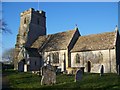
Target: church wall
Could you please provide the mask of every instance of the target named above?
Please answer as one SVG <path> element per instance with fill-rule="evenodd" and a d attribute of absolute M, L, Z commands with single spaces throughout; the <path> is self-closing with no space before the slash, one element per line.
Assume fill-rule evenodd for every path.
<path fill-rule="evenodd" d="M 25 37 L 24 37 L 26 32 L 26 35 L 28 30 L 29 30 L 29 26 L 28 26 L 30 22 L 31 18 L 31 14 L 27 14 L 20 17 L 20 24 L 19 31 L 18 35 L 19 35 L 17 40 L 19 40 L 17 41 L 21 44 L 25 43 Z M 26 24 L 25 22 L 26 20 Z"/>
<path fill-rule="evenodd" d="M 116 59 L 117 67 L 116 65 L 117 69 L 120 65 L 120 46 L 119 48 L 120 44 L 120 36 L 118 30 L 116 33 Z M 116 70 L 119 72 L 120 72 L 120 69 Z M 118 65 L 119 65 L 119 66 L 118 67 Z"/>
<path fill-rule="evenodd" d="M 112 50 L 110 50 L 110 54 L 111 64 L 111 72 L 113 73 L 117 73 L 117 69 L 116 56 L 116 50 L 114 49 Z"/>
<path fill-rule="evenodd" d="M 100 73 L 101 66 L 103 65 L 104 67 L 104 71 L 105 73 L 109 73 L 111 72 L 116 73 L 116 58 L 115 49 L 111 49 L 109 50 L 101 50 L 93 51 L 79 52 L 72 52 L 71 55 L 71 67 L 85 67 L 84 71 L 87 72 L 88 72 L 88 62 L 89 60 L 91 65 L 90 68 L 91 66 L 90 72 L 95 73 Z M 76 54 L 80 55 L 79 56 L 80 63 L 76 63 Z"/>
<path fill-rule="evenodd" d="M 38 37 L 38 36 L 42 35 L 46 35 L 46 19 L 45 15 L 43 16 L 42 14 L 45 14 L 45 12 L 38 13 L 33 11 L 31 17 L 31 21 L 29 27 L 30 31 L 29 29 L 28 36 L 27 40 L 28 39 L 27 44 L 28 48 Z M 30 40 L 30 41 L 29 42 L 29 40 Z"/>
<path fill-rule="evenodd" d="M 80 35 L 79 31 L 77 29 L 76 31 L 73 36 L 73 37 L 70 42 L 68 46 L 68 63 L 67 67 L 71 67 L 71 61 L 70 63 L 71 59 L 71 56 L 70 51 L 73 47 L 78 39 Z"/>
<path fill-rule="evenodd" d="M 18 70 L 18 65 L 17 65 L 20 59 L 18 56 L 19 52 L 20 53 L 22 45 L 25 43 L 25 39 L 26 35 L 25 35 L 27 27 L 27 25 L 29 22 L 31 18 L 31 14 L 27 14 L 20 17 L 20 24 L 19 31 L 17 35 L 16 41 L 15 50 L 16 53 L 15 54 L 14 67 L 15 70 Z M 26 17 L 26 24 L 24 24 L 24 21 Z M 22 14 L 22 13 L 21 12 L 21 14 Z"/>
<path fill-rule="evenodd" d="M 51 60 L 50 61 L 53 66 L 58 66 L 59 69 L 60 67 L 61 71 L 64 71 L 66 68 L 66 60 L 68 59 L 67 56 L 67 50 L 58 50 L 60 51 L 55 51 L 45 52 L 44 56 L 44 60 L 49 60 L 47 61 Z M 59 63 L 54 64 L 53 62 L 52 64 L 53 60 L 54 59 L 50 58 L 50 54 L 54 53 L 52 54 L 57 53 L 59 54 L 58 58 L 59 56 Z"/>
<path fill-rule="evenodd" d="M 31 57 L 29 58 L 30 62 L 30 70 L 33 71 L 38 71 L 40 69 L 41 65 L 41 61 L 39 57 Z"/>
<path fill-rule="evenodd" d="M 46 16 L 44 11 L 35 11 L 34 9 L 30 8 L 30 9 L 25 11 L 20 14 L 20 24 L 19 31 L 17 37 L 15 48 L 16 53 L 15 56 L 14 65 L 14 69 L 16 70 L 18 69 L 18 65 L 17 65 L 19 60 L 21 60 L 21 58 L 19 58 L 18 54 L 23 54 L 19 52 L 22 50 L 21 49 L 21 46 L 22 48 L 25 43 L 25 47 L 30 47 L 31 44 L 41 35 L 46 35 Z"/>

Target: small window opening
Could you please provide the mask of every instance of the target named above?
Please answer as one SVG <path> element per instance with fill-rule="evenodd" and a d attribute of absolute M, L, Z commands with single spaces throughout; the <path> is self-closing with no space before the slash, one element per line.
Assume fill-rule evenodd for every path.
<path fill-rule="evenodd" d="M 27 20 L 26 22 L 26 17 L 24 20 L 24 24 L 26 24 Z"/>

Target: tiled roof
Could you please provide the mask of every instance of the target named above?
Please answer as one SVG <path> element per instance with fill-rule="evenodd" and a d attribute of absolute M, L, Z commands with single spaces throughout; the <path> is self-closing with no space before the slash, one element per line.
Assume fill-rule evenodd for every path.
<path fill-rule="evenodd" d="M 31 48 L 40 48 L 42 46 L 46 39 L 46 36 L 39 36 L 37 40 L 32 44 Z"/>
<path fill-rule="evenodd" d="M 85 36 L 80 36 L 76 43 L 71 51 L 71 52 L 80 51 L 86 51 L 97 50 L 101 50 L 114 48 L 116 39 L 116 33 L 114 32 L 105 32 L 107 33 L 96 34 Z"/>
<path fill-rule="evenodd" d="M 68 30 L 70 31 L 62 32 L 58 33 L 44 36 L 39 36 L 37 40 L 32 44 L 31 48 L 39 48 L 41 50 L 47 51 L 51 51 L 62 50 L 67 49 L 67 47 L 69 44 L 73 36 L 76 31 L 77 30 Z"/>

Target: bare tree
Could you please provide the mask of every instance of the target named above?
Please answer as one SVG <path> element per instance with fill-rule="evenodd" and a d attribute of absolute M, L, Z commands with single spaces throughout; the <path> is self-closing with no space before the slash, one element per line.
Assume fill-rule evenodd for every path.
<path fill-rule="evenodd" d="M 1 29 L 0 33 L 5 32 L 3 33 L 7 33 L 7 32 L 11 34 L 12 34 L 11 30 L 7 28 L 9 27 L 8 26 L 6 22 L 2 19 L 0 19 L 0 31 Z"/>
<path fill-rule="evenodd" d="M 6 60 L 6 61 L 11 63 L 12 65 L 14 60 L 15 49 L 14 48 L 10 48 L 12 49 L 9 49 L 5 51 L 4 52 L 2 56 L 2 60 Z"/>

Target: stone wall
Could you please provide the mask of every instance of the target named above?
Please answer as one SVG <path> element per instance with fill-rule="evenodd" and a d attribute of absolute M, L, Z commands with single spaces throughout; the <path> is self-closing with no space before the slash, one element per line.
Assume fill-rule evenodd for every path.
<path fill-rule="evenodd" d="M 30 70 L 33 71 L 39 71 L 39 69 L 40 69 L 42 65 L 41 64 L 41 58 L 37 57 L 31 57 L 29 58 L 30 62 Z"/>
<path fill-rule="evenodd" d="M 116 31 L 116 60 L 117 66 L 120 65 L 120 36 L 118 31 Z M 118 72 L 120 72 L 119 70 Z"/>
<path fill-rule="evenodd" d="M 50 61 L 53 66 L 59 66 L 57 67 L 61 69 L 61 71 L 67 70 L 66 69 L 66 63 L 67 55 L 66 57 L 67 53 L 67 50 L 61 50 L 59 51 L 55 51 L 45 52 L 43 59 L 45 60 L 49 60 L 47 61 L 52 60 Z M 53 53 L 58 53 L 59 54 L 58 59 L 59 57 L 59 63 L 53 63 L 53 58 L 50 57 L 50 54 L 55 54 Z"/>
<path fill-rule="evenodd" d="M 44 13 L 44 17 L 42 13 L 40 13 L 33 12 L 31 16 L 31 22 L 29 26 L 30 26 L 29 29 L 27 41 L 28 46 L 32 44 L 38 37 L 42 35 L 46 35 L 46 21 L 45 12 L 42 12 Z"/>
<path fill-rule="evenodd" d="M 103 64 L 104 68 L 104 72 L 107 73 L 111 72 L 116 73 L 116 54 L 115 49 L 112 49 L 108 50 L 103 50 L 93 51 L 79 52 L 72 52 L 71 55 L 71 67 L 85 67 L 85 72 L 88 72 L 88 61 L 90 64 L 90 72 L 95 73 L 100 73 L 100 69 Z M 76 54 L 77 54 L 79 55 L 80 63 L 76 63 Z"/>
<path fill-rule="evenodd" d="M 71 56 L 70 51 L 73 47 L 78 39 L 80 35 L 78 28 L 73 36 L 73 37 L 71 41 L 68 46 L 68 63 L 67 67 L 71 67 Z"/>
<path fill-rule="evenodd" d="M 30 9 L 25 11 L 20 14 L 20 25 L 18 33 L 16 40 L 15 51 L 16 51 L 14 65 L 14 69 L 18 70 L 16 69 L 18 69 L 18 64 L 17 66 L 18 62 L 22 59 L 18 57 L 19 52 L 20 54 L 21 49 L 24 45 L 26 47 L 30 47 L 30 45 L 41 35 L 46 35 L 46 19 L 45 12 L 43 11 L 35 11 L 34 9 L 30 8 Z"/>

